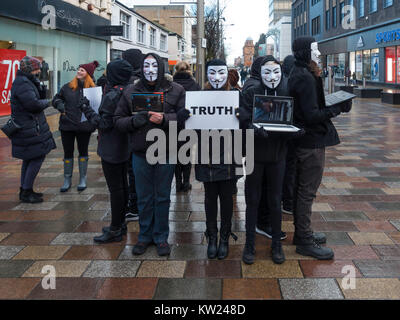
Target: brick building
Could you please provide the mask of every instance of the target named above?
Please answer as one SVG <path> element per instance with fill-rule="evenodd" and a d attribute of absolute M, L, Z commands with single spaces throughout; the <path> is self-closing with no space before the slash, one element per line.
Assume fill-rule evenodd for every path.
<path fill-rule="evenodd" d="M 247 38 L 245 44 L 243 48 L 243 62 L 244 66 L 249 67 L 252 65 L 253 61 L 254 54 L 255 50 L 253 40 L 251 37 Z"/>

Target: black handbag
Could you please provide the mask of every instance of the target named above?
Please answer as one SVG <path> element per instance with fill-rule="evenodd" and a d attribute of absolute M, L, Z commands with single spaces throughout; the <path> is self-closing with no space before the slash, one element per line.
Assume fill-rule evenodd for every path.
<path fill-rule="evenodd" d="M 8 138 L 11 138 L 13 134 L 14 134 L 22 128 L 23 127 L 19 125 L 14 121 L 15 120 L 11 117 L 3 127 L 1 127 L 1 129 Z"/>

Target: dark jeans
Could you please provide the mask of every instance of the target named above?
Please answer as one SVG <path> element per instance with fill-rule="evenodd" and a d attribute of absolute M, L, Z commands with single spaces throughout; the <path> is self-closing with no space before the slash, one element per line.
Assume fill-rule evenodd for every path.
<path fill-rule="evenodd" d="M 296 169 L 296 159 L 295 148 L 292 141 L 288 141 L 288 149 L 286 159 L 286 167 L 283 186 L 282 200 L 285 205 L 293 206 L 294 190 L 295 179 Z"/>
<path fill-rule="evenodd" d="M 261 192 L 261 196 L 258 209 L 257 218 L 257 226 L 264 227 L 262 228 L 269 227 L 270 227 L 271 223 L 271 217 L 270 212 L 268 207 L 267 192 L 267 181 L 266 172 L 264 172 L 264 175 L 262 183 Z"/>
<path fill-rule="evenodd" d="M 266 184 L 266 200 L 269 208 L 272 231 L 272 241 L 280 241 L 282 217 L 281 208 L 281 201 L 282 187 L 285 169 L 285 160 L 279 162 L 263 163 L 255 162 L 253 173 L 247 176 L 245 182 L 246 217 L 246 242 L 254 245 L 257 216 L 261 198 L 262 188 L 264 180 Z"/>
<path fill-rule="evenodd" d="M 190 177 L 191 168 L 191 164 L 190 163 L 185 165 L 178 163 L 175 168 L 175 174 L 176 182 L 179 183 L 179 182 L 184 183 L 189 183 Z"/>
<path fill-rule="evenodd" d="M 147 163 L 146 158 L 137 155 L 133 153 L 132 161 L 136 184 L 136 190 L 138 199 L 139 221 L 140 230 L 138 240 L 141 242 L 153 242 L 157 244 L 168 241 L 169 231 L 169 213 L 170 201 L 171 185 L 174 173 L 175 165 L 169 164 L 159 164 L 151 165 Z"/>
<path fill-rule="evenodd" d="M 75 138 L 78 146 L 79 156 L 82 157 L 88 157 L 88 148 L 91 135 L 91 132 L 85 132 L 65 131 L 61 130 L 61 138 L 64 151 L 64 159 L 70 159 L 74 157 L 74 150 Z"/>
<path fill-rule="evenodd" d="M 110 193 L 111 211 L 112 220 L 111 221 L 111 226 L 119 229 L 125 220 L 125 216 L 128 199 L 127 167 L 126 163 L 114 164 L 107 162 L 102 159 L 101 161 L 104 174 L 108 188 Z"/>
<path fill-rule="evenodd" d="M 312 237 L 313 232 L 311 228 L 311 223 L 312 205 L 318 189 L 322 180 L 325 161 L 325 148 L 313 149 L 296 148 L 296 178 L 294 192 L 294 215 L 295 235 L 300 239 L 308 239 Z"/>
<path fill-rule="evenodd" d="M 218 203 L 218 197 L 220 201 L 221 222 L 221 226 L 220 233 L 226 235 L 231 232 L 231 228 L 233 211 L 233 189 L 236 183 L 236 178 L 231 180 L 217 181 L 204 183 L 205 193 L 205 205 L 206 221 L 207 231 L 210 233 L 218 233 L 217 225 Z"/>
<path fill-rule="evenodd" d="M 23 161 L 21 169 L 21 187 L 26 190 L 28 189 L 32 189 L 33 187 L 34 182 L 36 178 L 45 159 L 45 155 L 34 159 L 24 160 Z"/>

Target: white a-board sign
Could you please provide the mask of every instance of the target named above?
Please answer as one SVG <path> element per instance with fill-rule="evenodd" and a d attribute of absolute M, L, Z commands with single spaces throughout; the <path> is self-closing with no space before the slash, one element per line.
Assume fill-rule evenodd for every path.
<path fill-rule="evenodd" d="M 102 87 L 98 87 L 88 88 L 84 88 L 83 91 L 83 95 L 88 99 L 90 103 L 90 107 L 97 113 L 98 113 L 102 98 Z M 82 115 L 81 122 L 83 122 L 87 120 L 84 114 L 82 112 Z"/>
<path fill-rule="evenodd" d="M 185 123 L 185 129 L 239 129 L 239 122 L 235 114 L 235 109 L 239 107 L 239 91 L 196 91 L 190 92 L 189 90 L 186 94 L 185 108 L 190 111 L 191 115 Z"/>

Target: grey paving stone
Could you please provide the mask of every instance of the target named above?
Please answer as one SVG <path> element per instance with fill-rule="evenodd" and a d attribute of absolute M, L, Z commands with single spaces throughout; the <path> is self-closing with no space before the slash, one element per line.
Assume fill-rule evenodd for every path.
<path fill-rule="evenodd" d="M 33 204 L 27 203 L 22 203 L 12 209 L 13 210 L 52 210 L 61 202 L 44 202 L 40 203 Z"/>
<path fill-rule="evenodd" d="M 400 278 L 400 260 L 381 261 L 379 260 L 355 260 L 354 262 L 356 266 L 361 272 L 365 277 L 380 278 Z"/>
<path fill-rule="evenodd" d="M 381 259 L 382 260 L 386 261 L 387 260 L 392 260 L 390 261 L 396 260 L 400 260 L 400 246 L 394 245 L 375 245 L 371 247 L 377 252 L 377 253 Z"/>
<path fill-rule="evenodd" d="M 95 195 L 91 194 L 87 195 L 83 194 L 67 194 L 65 195 L 58 195 L 55 197 L 49 200 L 50 201 L 56 201 L 58 202 L 63 201 L 67 202 L 80 201 L 88 201 Z"/>
<path fill-rule="evenodd" d="M 369 203 L 377 209 L 380 210 L 395 211 L 400 210 L 400 202 L 371 202 Z"/>
<path fill-rule="evenodd" d="M 347 189 L 338 188 L 333 189 L 319 188 L 318 191 L 321 195 L 351 195 L 351 192 Z"/>
<path fill-rule="evenodd" d="M 373 182 L 400 182 L 400 177 L 392 176 L 376 176 L 374 177 L 368 177 L 369 180 Z"/>
<path fill-rule="evenodd" d="M 344 299 L 340 289 L 335 279 L 279 279 L 279 282 L 281 289 L 283 299 L 291 300 L 298 299 L 302 300 L 333 299 Z"/>
<path fill-rule="evenodd" d="M 327 246 L 332 245 L 354 245 L 353 241 L 351 239 L 346 232 L 324 232 L 327 238 Z"/>
<path fill-rule="evenodd" d="M 0 246 L 0 260 L 7 260 L 11 259 L 17 254 L 25 247 L 23 246 Z"/>
<path fill-rule="evenodd" d="M 390 220 L 389 222 L 397 229 L 400 231 L 400 220 Z"/>
<path fill-rule="evenodd" d="M 95 244 L 93 240 L 94 237 L 99 235 L 99 233 L 61 233 L 49 244 L 54 245 L 93 245 Z"/>
<path fill-rule="evenodd" d="M 221 299 L 222 293 L 222 279 L 159 279 L 154 299 L 159 300 L 217 300 Z"/>
<path fill-rule="evenodd" d="M 109 211 L 111 208 L 110 202 L 106 201 L 108 202 L 102 201 L 97 201 L 99 202 L 95 202 L 92 206 L 90 206 L 89 210 L 104 211 Z"/>
<path fill-rule="evenodd" d="M 147 248 L 146 252 L 142 255 L 134 255 L 132 254 L 132 250 L 133 246 L 126 246 L 119 256 L 118 260 L 167 260 L 168 256 L 159 256 L 157 253 L 156 246 L 152 245 Z"/>
<path fill-rule="evenodd" d="M 138 269 L 140 265 L 140 261 L 113 261 L 97 260 L 92 262 L 88 267 L 82 277 L 97 278 L 101 278 L 105 277 L 112 278 L 126 277 L 131 278 L 135 277 Z"/>
<path fill-rule="evenodd" d="M 169 260 L 200 260 L 207 259 L 207 246 L 203 245 L 177 245 L 173 247 L 170 255 Z"/>
<path fill-rule="evenodd" d="M 0 278 L 10 278 L 21 277 L 28 268 L 32 265 L 34 261 L 28 260 L 0 260 Z"/>
<path fill-rule="evenodd" d="M 365 220 L 369 220 L 369 219 L 363 212 L 353 211 L 355 212 L 349 211 L 342 211 L 344 212 L 338 211 L 334 211 L 330 212 L 322 212 L 320 213 L 323 218 L 327 221 L 350 221 Z"/>
<path fill-rule="evenodd" d="M 350 193 L 353 195 L 378 195 L 385 194 L 381 189 L 369 188 L 362 188 L 358 189 L 352 188 L 354 189 L 349 189 Z"/>
<path fill-rule="evenodd" d="M 174 221 L 169 223 L 170 231 L 171 232 L 204 232 L 206 229 L 206 224 L 203 222 L 180 222 Z"/>

